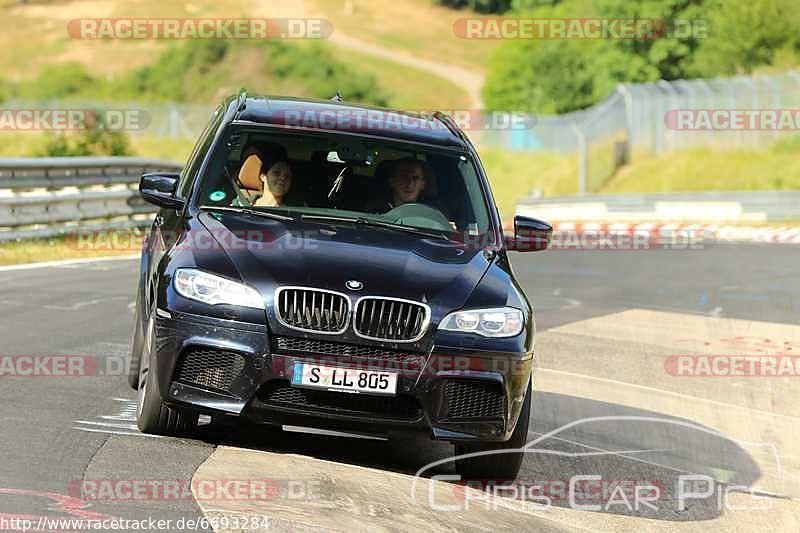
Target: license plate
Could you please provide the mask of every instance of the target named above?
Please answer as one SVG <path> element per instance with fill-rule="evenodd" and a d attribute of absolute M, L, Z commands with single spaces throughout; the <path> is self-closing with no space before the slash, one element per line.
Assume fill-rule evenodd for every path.
<path fill-rule="evenodd" d="M 392 395 L 396 394 L 397 382 L 397 373 L 332 367 L 295 362 L 293 367 L 292 386 L 316 388 L 334 391 Z"/>

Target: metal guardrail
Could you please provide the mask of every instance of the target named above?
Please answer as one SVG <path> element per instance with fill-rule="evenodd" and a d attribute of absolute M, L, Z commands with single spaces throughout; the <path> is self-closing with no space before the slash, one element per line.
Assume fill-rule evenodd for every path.
<path fill-rule="evenodd" d="M 623 220 L 660 221 L 706 221 L 755 222 L 800 221 L 800 191 L 722 191 L 711 192 L 569 196 L 544 198 L 524 198 L 518 204 L 516 213 L 558 220 L 602 220 L 606 221 Z"/>
<path fill-rule="evenodd" d="M 172 162 L 130 157 L 66 157 L 62 158 L 12 159 L 0 159 L 0 241 L 56 236 L 79 231 L 97 231 L 148 226 L 156 208 L 144 202 L 138 192 L 137 187 L 141 174 L 154 171 L 179 171 L 183 165 Z"/>

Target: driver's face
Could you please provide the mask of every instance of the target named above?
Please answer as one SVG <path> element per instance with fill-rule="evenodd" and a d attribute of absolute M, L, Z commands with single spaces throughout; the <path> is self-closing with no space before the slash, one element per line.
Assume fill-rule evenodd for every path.
<path fill-rule="evenodd" d="M 413 164 L 406 164 L 399 167 L 389 182 L 393 192 L 395 203 L 400 204 L 417 202 L 425 186 L 425 177 L 421 165 Z"/>

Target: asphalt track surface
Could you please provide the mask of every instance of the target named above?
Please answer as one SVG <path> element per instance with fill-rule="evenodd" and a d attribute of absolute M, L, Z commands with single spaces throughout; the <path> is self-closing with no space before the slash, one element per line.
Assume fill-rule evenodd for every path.
<path fill-rule="evenodd" d="M 421 479 L 412 500 L 413 475 L 426 464 L 448 457 L 450 446 L 420 438 L 388 442 L 296 433 L 257 427 L 203 429 L 198 440 L 146 437 L 134 428 L 135 395 L 121 374 L 71 377 L 0 377 L 0 447 L 0 529 L 10 530 L 8 519 L 45 517 L 154 519 L 174 520 L 205 517 L 267 517 L 271 530 L 419 529 L 624 530 L 741 530 L 796 531 L 800 528 L 800 417 L 797 411 L 799 377 L 676 377 L 667 372 L 666 358 L 682 354 L 800 354 L 800 317 L 799 247 L 719 245 L 711 249 L 687 251 L 559 251 L 512 255 L 514 270 L 534 301 L 538 328 L 536 390 L 529 441 L 537 443 L 526 456 L 519 481 L 549 488 L 549 506 L 525 501 L 525 497 L 485 500 L 452 484 Z M 0 355 L 83 354 L 111 360 L 128 354 L 137 260 L 122 260 L 0 271 Z M 102 480 L 266 479 L 274 480 L 279 493 L 269 500 L 146 497 L 125 501 L 120 494 L 105 499 L 81 501 L 74 484 Z M 661 489 L 654 509 L 643 505 L 637 510 L 596 495 L 573 503 L 602 505 L 599 511 L 582 510 L 571 504 L 559 484 L 586 474 L 619 481 L 643 480 Z M 677 482 L 691 474 L 711 478 L 709 497 L 695 497 L 679 509 Z M 446 463 L 425 472 L 425 476 L 453 473 Z M 459 510 L 432 508 L 430 501 L 457 503 Z"/>

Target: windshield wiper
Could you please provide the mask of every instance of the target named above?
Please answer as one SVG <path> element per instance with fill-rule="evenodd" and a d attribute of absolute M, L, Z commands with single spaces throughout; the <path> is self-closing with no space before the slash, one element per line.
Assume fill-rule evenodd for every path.
<path fill-rule="evenodd" d="M 442 232 L 431 229 L 426 229 L 408 226 L 400 224 L 381 221 L 365 220 L 363 223 L 374 226 L 397 230 L 415 234 L 422 236 L 450 241 L 450 239 L 445 232 Z"/>
<path fill-rule="evenodd" d="M 326 215 L 300 214 L 301 220 L 310 220 L 333 221 L 354 223 L 360 225 L 385 228 L 426 237 L 447 240 L 452 240 L 443 232 L 439 232 L 435 230 L 429 230 L 388 222 L 375 220 L 364 217 L 353 217 Z"/>
<path fill-rule="evenodd" d="M 293 221 L 294 217 L 289 216 L 266 211 L 260 211 L 244 207 L 222 206 L 201 206 L 200 210 L 209 210 L 240 213 L 283 221 Z"/>
<path fill-rule="evenodd" d="M 306 214 L 304 213 L 300 215 L 301 220 L 310 220 L 331 221 L 342 222 L 357 223 L 367 220 L 362 217 L 354 217 L 338 216 L 328 215 Z"/>

